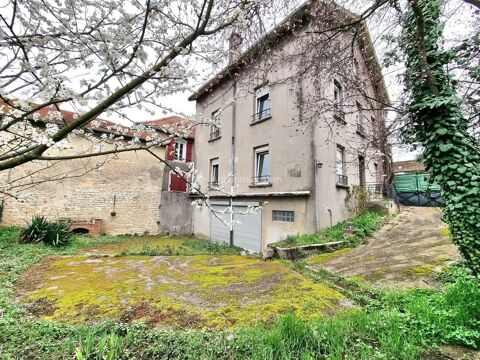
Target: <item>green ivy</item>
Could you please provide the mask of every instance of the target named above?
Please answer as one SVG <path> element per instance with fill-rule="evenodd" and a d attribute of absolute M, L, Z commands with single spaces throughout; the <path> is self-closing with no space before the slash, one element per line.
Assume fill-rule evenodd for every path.
<path fill-rule="evenodd" d="M 451 54 L 441 49 L 438 45 L 443 30 L 440 19 L 441 0 L 411 0 L 409 4 L 409 10 L 406 14 L 402 42 L 407 61 L 407 70 L 405 76 L 405 85 L 410 98 L 408 107 L 409 119 L 406 134 L 408 141 L 422 144 L 424 148 L 423 161 L 432 177 L 442 188 L 442 193 L 445 203 L 443 214 L 444 219 L 450 226 L 453 240 L 458 247 L 467 264 L 475 273 L 480 274 L 480 145 L 468 132 L 468 121 L 461 111 L 454 84 L 445 70 L 447 63 L 452 60 Z"/>

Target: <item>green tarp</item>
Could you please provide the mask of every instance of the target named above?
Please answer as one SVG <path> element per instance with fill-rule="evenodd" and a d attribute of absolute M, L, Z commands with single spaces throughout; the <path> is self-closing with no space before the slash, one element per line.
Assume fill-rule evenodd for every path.
<path fill-rule="evenodd" d="M 394 177 L 394 182 L 395 188 L 398 193 L 413 192 L 440 192 L 440 186 L 434 183 L 430 183 L 429 176 L 427 173 L 410 173 L 408 174 L 396 174 Z"/>

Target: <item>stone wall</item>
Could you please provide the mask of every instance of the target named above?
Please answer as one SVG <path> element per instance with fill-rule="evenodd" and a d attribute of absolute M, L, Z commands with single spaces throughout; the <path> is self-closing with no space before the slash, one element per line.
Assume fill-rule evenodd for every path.
<path fill-rule="evenodd" d="M 0 174 L 0 181 L 6 181 L 19 187 L 12 189 L 19 200 L 9 197 L 3 197 L 5 203 L 1 225 L 23 225 L 35 215 L 42 215 L 52 220 L 63 219 L 79 220 L 102 219 L 102 233 L 115 235 L 129 233 L 147 233 L 154 234 L 160 232 L 160 207 L 162 200 L 162 183 L 164 171 L 164 164 L 150 154 L 144 151 L 122 153 L 112 156 L 44 163 L 29 163 Z M 84 138 L 76 137 L 71 142 L 72 149 L 80 149 L 89 146 Z M 154 151 L 164 159 L 164 148 L 159 148 Z M 36 186 L 27 186 L 33 182 Z"/>
<path fill-rule="evenodd" d="M 160 208 L 160 221 L 159 228 L 161 232 L 169 232 L 174 234 L 191 235 L 193 231 L 192 228 L 192 218 L 193 208 L 191 204 L 191 199 L 189 198 L 187 193 L 162 191 L 162 202 Z"/>

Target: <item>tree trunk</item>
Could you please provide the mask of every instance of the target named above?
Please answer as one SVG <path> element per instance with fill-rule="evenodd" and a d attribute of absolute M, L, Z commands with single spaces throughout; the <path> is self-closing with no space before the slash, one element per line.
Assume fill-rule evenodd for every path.
<path fill-rule="evenodd" d="M 409 124 L 407 128 L 406 136 L 409 141 L 421 143 L 424 148 L 423 161 L 433 180 L 442 187 L 442 195 L 445 201 L 445 206 L 443 210 L 444 220 L 449 224 L 453 240 L 458 247 L 468 266 L 476 273 L 480 275 L 480 145 L 468 132 L 468 120 L 462 115 L 455 89 L 444 67 L 448 61 L 448 55 L 437 46 L 442 34 L 440 18 L 441 0 L 412 0 L 405 21 L 402 45 L 407 57 L 407 70 L 405 76 L 405 86 L 411 97 L 409 108 Z"/>

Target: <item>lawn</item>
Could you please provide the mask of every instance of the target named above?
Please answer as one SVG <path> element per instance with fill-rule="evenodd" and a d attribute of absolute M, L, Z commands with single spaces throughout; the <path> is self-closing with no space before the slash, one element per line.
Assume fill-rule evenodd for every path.
<path fill-rule="evenodd" d="M 126 240 L 112 237 L 94 238 L 78 237 L 66 248 L 53 248 L 41 244 L 21 245 L 17 243 L 18 229 L 0 229 L 0 359 L 273 359 L 448 359 L 439 355 L 437 344 L 455 344 L 477 349 L 480 344 L 480 282 L 459 266 L 444 276 L 445 290 L 384 291 L 338 277 L 328 272 L 311 272 L 304 262 L 266 262 L 229 253 L 222 254 L 223 248 L 216 248 L 213 253 L 188 257 L 184 255 L 158 256 L 161 246 L 149 257 L 143 243 L 135 251 L 142 254 L 132 255 L 122 249 L 111 257 L 86 255 L 95 245 L 104 246 Z M 149 284 L 163 295 L 175 288 L 170 281 L 177 281 L 183 295 L 179 301 L 185 304 L 196 302 L 197 316 L 205 318 L 198 323 L 178 317 L 187 323 L 172 322 L 158 327 L 158 313 L 144 305 L 122 309 L 113 309 L 110 316 L 97 316 L 95 307 L 84 313 L 82 305 L 75 307 L 76 296 L 66 294 L 69 289 L 80 289 L 77 294 L 84 302 L 89 299 L 88 288 L 81 284 L 90 278 L 91 291 L 100 310 L 109 303 L 102 296 L 123 297 L 128 291 L 113 294 L 107 289 L 124 286 L 131 279 L 144 292 Z M 275 293 L 280 304 L 267 321 L 259 316 L 268 306 L 269 298 L 262 297 L 265 286 L 250 287 L 257 281 L 277 275 L 288 277 L 293 281 L 279 281 Z M 236 289 L 248 289 L 252 303 L 243 307 L 235 305 L 237 314 L 222 318 L 217 311 Z M 148 264 L 143 270 L 157 266 L 156 271 L 172 267 L 172 275 L 168 280 L 152 277 L 158 283 L 151 284 L 137 263 Z M 125 277 L 111 272 L 112 261 L 120 261 L 124 267 L 140 270 Z M 26 307 L 29 296 L 48 299 L 35 309 Z M 218 289 L 233 281 L 237 285 L 224 294 Z M 238 318 L 241 326 L 227 326 L 226 318 Z M 294 308 L 305 294 L 311 294 L 310 302 Z M 333 311 L 337 302 L 350 307 L 348 311 Z M 186 275 L 176 274 L 188 260 Z M 58 278 L 57 270 L 66 271 L 67 278 Z M 202 295 L 195 298 L 188 293 L 189 288 Z M 156 295 L 146 302 L 155 306 Z M 131 298 L 137 301 L 136 292 L 130 289 Z M 66 301 L 66 307 L 56 305 L 56 301 Z M 305 316 L 308 311 L 311 315 L 321 312 L 323 316 Z M 75 273 L 81 268 L 88 276 Z M 255 305 L 263 309 L 255 314 Z M 260 321 L 242 321 L 258 317 Z M 217 323 L 209 323 L 213 318 L 220 319 Z M 111 273 L 112 277 L 95 278 Z M 291 282 L 291 288 L 281 288 Z M 48 300 L 55 304 L 51 309 Z M 202 303 L 207 298 L 211 304 Z M 196 248 L 200 252 L 201 242 Z"/>
<path fill-rule="evenodd" d="M 359 216 L 355 217 L 349 221 L 344 221 L 340 222 L 334 226 L 323 229 L 317 233 L 300 235 L 288 235 L 285 239 L 272 244 L 272 246 L 283 248 L 315 244 L 322 244 L 330 242 L 346 241 L 353 246 L 358 245 L 359 242 L 366 237 L 370 236 L 384 224 L 389 217 L 387 214 L 372 212 Z M 350 233 L 346 230 L 351 226 L 352 233 Z"/>

